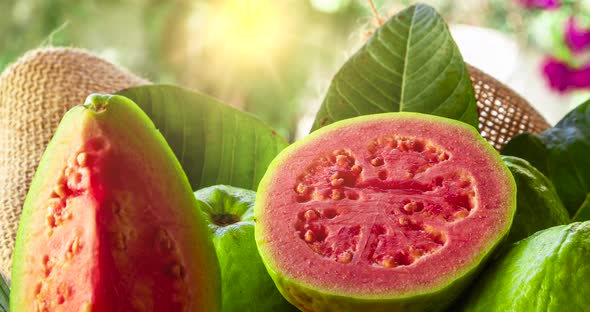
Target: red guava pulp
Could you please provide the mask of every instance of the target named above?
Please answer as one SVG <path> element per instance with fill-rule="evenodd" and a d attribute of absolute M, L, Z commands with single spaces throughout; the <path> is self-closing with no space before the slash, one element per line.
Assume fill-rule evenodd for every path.
<path fill-rule="evenodd" d="M 123 97 L 94 96 L 89 98 L 86 105 L 73 108 L 64 118 L 43 157 L 26 200 L 17 238 L 12 274 L 11 311 L 95 311 L 217 311 L 220 300 L 220 278 L 214 250 L 208 236 L 207 229 L 187 180 L 171 150 L 153 124 L 134 103 Z"/>
<path fill-rule="evenodd" d="M 456 298 L 476 270 L 509 230 L 515 210 L 516 194 L 514 180 L 498 154 L 472 127 L 449 119 L 412 113 L 395 113 L 360 117 L 339 122 L 317 131 L 285 150 L 273 161 L 260 186 L 255 209 L 257 245 L 267 268 L 283 295 L 292 303 L 304 311 L 350 311 L 441 310 Z"/>

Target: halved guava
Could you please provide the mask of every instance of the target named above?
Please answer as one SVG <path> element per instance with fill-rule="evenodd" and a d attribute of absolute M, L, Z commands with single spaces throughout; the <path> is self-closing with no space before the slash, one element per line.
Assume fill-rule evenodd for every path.
<path fill-rule="evenodd" d="M 359 117 L 342 121 L 318 130 L 281 152 L 271 164 L 259 187 L 255 208 L 257 246 L 267 269 L 281 292 L 289 301 L 303 311 L 441 311 L 456 299 L 477 270 L 509 231 L 515 210 L 516 192 L 514 179 L 498 154 L 471 126 L 445 118 L 413 113 L 390 113 Z"/>
<path fill-rule="evenodd" d="M 511 249 L 487 268 L 470 289 L 462 306 L 454 308 L 453 311 L 487 312 L 493 311 L 553 312 L 590 311 L 590 221 L 552 227 L 538 232 L 514 245 Z"/>
<path fill-rule="evenodd" d="M 218 311 L 220 303 L 220 275 L 215 253 L 204 221 L 185 175 L 173 153 L 147 116 L 132 101 L 120 96 L 93 95 L 88 98 L 86 104 L 72 109 L 65 115 L 41 160 L 25 202 L 17 236 L 12 272 L 11 311 Z"/>

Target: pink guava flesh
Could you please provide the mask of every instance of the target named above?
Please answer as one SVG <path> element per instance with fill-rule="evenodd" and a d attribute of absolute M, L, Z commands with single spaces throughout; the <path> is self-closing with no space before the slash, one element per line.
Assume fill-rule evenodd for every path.
<path fill-rule="evenodd" d="M 513 181 L 498 156 L 474 130 L 454 122 L 413 114 L 399 118 L 374 118 L 366 122 L 356 122 L 334 127 L 295 145 L 279 156 L 259 191 L 264 194 L 257 208 L 257 221 L 261 229 L 257 233 L 260 248 L 271 269 L 285 279 L 295 281 L 309 288 L 342 295 L 368 297 L 413 294 L 441 288 L 477 265 L 508 230 L 512 219 L 514 190 Z"/>

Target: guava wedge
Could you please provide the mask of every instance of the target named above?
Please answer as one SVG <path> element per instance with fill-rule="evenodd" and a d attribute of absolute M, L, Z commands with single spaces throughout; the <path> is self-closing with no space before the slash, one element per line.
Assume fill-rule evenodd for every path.
<path fill-rule="evenodd" d="M 553 227 L 536 233 L 532 236 L 515 244 L 502 258 L 490 265 L 476 281 L 468 294 L 462 308 L 458 308 L 454 311 L 517 311 L 536 312 L 559 311 L 587 311 L 590 307 L 590 254 L 590 221 L 580 223 L 574 223 Z"/>
<path fill-rule="evenodd" d="M 186 177 L 173 153 L 147 116 L 133 102 L 121 96 L 91 95 L 84 105 L 74 107 L 64 116 L 39 165 L 25 202 L 17 236 L 12 272 L 11 311 L 209 311 L 218 311 L 220 304 L 220 272 L 208 231 Z"/>
<path fill-rule="evenodd" d="M 271 164 L 258 189 L 255 207 L 255 237 L 260 254 L 271 276 L 286 299 L 303 311 L 442 311 L 457 298 L 494 249 L 509 232 L 516 206 L 516 192 L 514 179 L 496 151 L 469 125 L 445 118 L 415 113 L 389 113 L 347 119 L 318 130 L 281 152 Z"/>
<path fill-rule="evenodd" d="M 509 235 L 505 246 L 508 247 L 513 243 L 525 238 L 541 230 L 554 226 L 566 224 L 570 222 L 569 213 L 562 203 L 551 181 L 538 170 L 525 160 L 517 157 L 509 156 L 502 156 L 502 158 L 514 177 L 517 187 L 517 208 Z"/>
<path fill-rule="evenodd" d="M 223 185 L 216 185 L 199 190 L 194 193 L 197 200 L 213 235 L 213 243 L 216 249 L 221 271 L 222 285 L 222 312 L 274 312 L 299 311 L 284 299 L 274 284 L 267 272 L 258 253 L 254 237 L 254 204 L 256 195 L 254 191 Z"/>

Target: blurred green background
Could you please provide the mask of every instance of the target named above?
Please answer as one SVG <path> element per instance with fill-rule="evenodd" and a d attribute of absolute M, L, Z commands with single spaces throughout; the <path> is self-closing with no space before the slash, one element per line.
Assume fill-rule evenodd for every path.
<path fill-rule="evenodd" d="M 331 77 L 345 60 L 362 44 L 375 24 L 366 0 L 144 0 L 1 0 L 0 7 L 4 17 L 0 21 L 0 71 L 28 50 L 41 46 L 75 46 L 85 48 L 154 82 L 176 84 L 203 91 L 244 110 L 254 113 L 292 140 L 297 134 L 298 124 L 304 115 L 320 104 Z M 463 1 L 445 0 L 431 1 L 422 1 L 435 7 L 451 24 L 465 24 L 495 29 L 527 47 L 531 41 L 538 42 L 529 26 L 541 13 L 524 10 L 513 0 L 469 0 Z M 394 14 L 413 2 L 377 0 L 375 4 L 383 15 Z M 540 27 L 548 27 L 552 21 L 543 21 Z"/>

